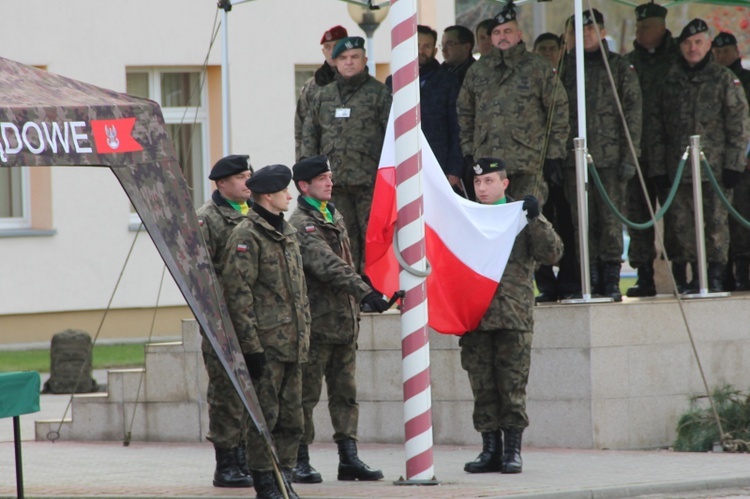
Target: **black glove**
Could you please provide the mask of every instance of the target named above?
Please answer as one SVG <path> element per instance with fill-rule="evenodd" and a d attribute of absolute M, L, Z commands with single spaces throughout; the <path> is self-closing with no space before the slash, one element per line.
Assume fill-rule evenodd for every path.
<path fill-rule="evenodd" d="M 258 353 L 243 354 L 249 373 L 252 378 L 257 379 L 262 376 L 266 360 L 264 352 L 256 352 Z"/>
<path fill-rule="evenodd" d="M 526 210 L 528 219 L 533 220 L 539 216 L 539 205 L 538 200 L 531 194 L 524 196 L 524 201 L 522 207 L 523 210 Z"/>
<path fill-rule="evenodd" d="M 632 164 L 626 163 L 619 164 L 618 175 L 621 181 L 628 181 L 634 177 L 636 173 L 636 168 Z"/>
<path fill-rule="evenodd" d="M 725 188 L 730 189 L 734 188 L 741 180 L 744 172 L 727 169 L 726 168 L 722 170 L 722 182 Z"/>
<path fill-rule="evenodd" d="M 551 186 L 563 186 L 563 178 L 562 169 L 563 159 L 548 159 L 550 158 L 544 160 L 543 171 L 544 180 Z"/>
<path fill-rule="evenodd" d="M 389 308 L 388 302 L 384 299 L 382 295 L 376 291 L 371 291 L 362 299 L 361 304 L 361 308 L 363 312 L 373 312 L 382 313 Z"/>
<path fill-rule="evenodd" d="M 473 183 L 474 177 L 474 173 L 472 168 L 475 164 L 473 155 L 466 155 L 463 159 L 463 169 L 461 177 L 464 183 L 465 195 L 467 199 L 474 201 L 476 200 L 476 195 L 474 189 Z"/>
<path fill-rule="evenodd" d="M 669 178 L 667 174 L 658 175 L 651 178 L 654 186 L 660 191 L 666 191 L 670 189 L 670 183 Z"/>
<path fill-rule="evenodd" d="M 473 167 L 475 163 L 473 155 L 467 155 L 463 157 L 463 171 L 465 172 Z"/>

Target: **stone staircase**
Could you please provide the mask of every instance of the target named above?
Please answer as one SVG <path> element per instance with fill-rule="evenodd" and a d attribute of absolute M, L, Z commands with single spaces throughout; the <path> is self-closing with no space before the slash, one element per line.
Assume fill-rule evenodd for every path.
<path fill-rule="evenodd" d="M 201 339 L 197 322 L 193 320 L 182 320 L 182 341 L 145 344 L 145 368 L 108 370 L 107 393 L 75 394 L 67 417 L 60 426 L 60 420 L 36 421 L 36 440 L 47 440 L 49 432 L 58 432 L 60 440 L 79 440 L 112 441 L 125 440 L 129 431 L 132 440 L 141 441 L 198 442 L 205 441 L 208 430 L 207 404 L 206 400 L 207 378 L 201 351 Z"/>

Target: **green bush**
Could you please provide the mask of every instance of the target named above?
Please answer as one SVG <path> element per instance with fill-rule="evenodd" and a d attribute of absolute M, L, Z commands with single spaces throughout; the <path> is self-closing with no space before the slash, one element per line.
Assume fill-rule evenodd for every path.
<path fill-rule="evenodd" d="M 724 385 L 713 392 L 713 399 L 726 439 L 723 443 L 726 450 L 736 452 L 750 452 L 750 395 L 735 389 L 728 385 Z M 714 443 L 720 443 L 721 439 L 714 415 L 706 396 L 691 397 L 691 409 L 680 417 L 677 427 L 677 437 L 674 444 L 675 451 L 700 452 L 706 452 L 713 448 Z"/>

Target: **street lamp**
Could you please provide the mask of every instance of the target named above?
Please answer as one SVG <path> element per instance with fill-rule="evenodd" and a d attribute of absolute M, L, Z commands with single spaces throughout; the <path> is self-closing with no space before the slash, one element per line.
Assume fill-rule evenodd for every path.
<path fill-rule="evenodd" d="M 388 5 L 379 6 L 372 4 L 372 0 L 369 0 L 366 5 L 351 3 L 347 5 L 349 14 L 352 19 L 366 34 L 367 44 L 368 69 L 371 76 L 375 77 L 375 61 L 373 49 L 373 34 L 386 17 L 389 9 Z"/>

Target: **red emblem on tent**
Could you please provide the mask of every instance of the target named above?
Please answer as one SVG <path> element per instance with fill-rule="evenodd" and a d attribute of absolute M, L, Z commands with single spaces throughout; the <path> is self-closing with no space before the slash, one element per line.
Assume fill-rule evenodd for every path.
<path fill-rule="evenodd" d="M 140 151 L 143 150 L 142 146 L 133 138 L 132 133 L 136 118 L 128 118 L 109 120 L 92 120 L 90 123 L 94 137 L 96 149 L 99 154 L 113 154 Z"/>

